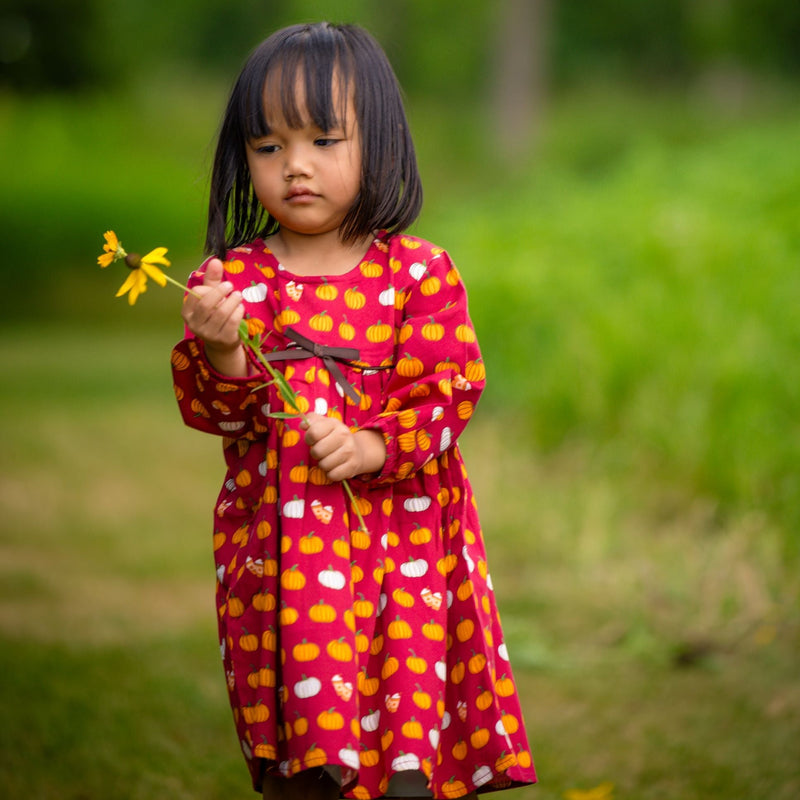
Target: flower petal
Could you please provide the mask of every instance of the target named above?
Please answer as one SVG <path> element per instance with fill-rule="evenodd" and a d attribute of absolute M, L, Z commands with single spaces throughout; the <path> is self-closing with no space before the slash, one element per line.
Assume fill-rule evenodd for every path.
<path fill-rule="evenodd" d="M 97 261 L 100 266 L 104 268 L 108 266 L 113 262 L 115 258 L 115 254 L 112 252 L 108 252 L 98 257 Z"/>
<path fill-rule="evenodd" d="M 136 270 L 136 282 L 134 286 L 131 290 L 128 296 L 128 301 L 131 306 L 134 305 L 140 294 L 144 293 L 147 289 L 147 278 L 145 273 L 140 270 Z"/>
<path fill-rule="evenodd" d="M 141 262 L 140 269 L 146 273 L 151 278 L 162 287 L 166 286 L 167 280 L 164 274 L 160 268 L 148 262 L 143 258 Z"/>
<path fill-rule="evenodd" d="M 119 241 L 114 231 L 109 230 L 104 233 L 104 237 L 106 241 L 106 245 L 104 245 L 104 249 L 110 252 L 118 250 L 120 246 Z"/>
<path fill-rule="evenodd" d="M 168 250 L 166 247 L 160 247 L 156 248 L 146 255 L 141 258 L 142 262 L 147 262 L 153 264 L 160 264 L 167 267 L 170 267 L 170 261 L 164 257 Z"/>
<path fill-rule="evenodd" d="M 132 270 L 118 291 L 115 297 L 119 297 L 123 295 L 127 292 L 133 289 L 133 288 L 137 283 L 137 273 L 139 273 L 139 270 Z"/>

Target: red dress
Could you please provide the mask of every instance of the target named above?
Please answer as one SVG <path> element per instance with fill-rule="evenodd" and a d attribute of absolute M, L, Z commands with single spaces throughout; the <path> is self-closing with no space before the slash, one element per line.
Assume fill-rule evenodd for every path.
<path fill-rule="evenodd" d="M 393 774 L 407 770 L 423 771 L 437 799 L 534 782 L 536 778 L 494 598 L 476 506 L 457 443 L 484 386 L 485 374 L 459 274 L 445 251 L 413 236 L 376 237 L 362 262 L 345 275 L 298 277 L 283 269 L 261 239 L 227 254 L 226 278 L 242 291 L 250 330 L 268 332 L 262 351 L 293 351 L 274 362 L 300 396 L 303 409 L 340 417 L 350 426 L 376 429 L 383 434 L 388 453 L 382 473 L 349 481 L 367 529 L 363 530 L 341 483 L 331 483 L 309 456 L 297 418 L 275 419 L 270 412 L 287 410 L 277 390 L 258 369 L 247 379 L 217 375 L 204 356 L 202 341 L 187 337 L 174 348 L 172 359 L 176 395 L 186 424 L 223 437 L 227 473 L 214 512 L 213 544 L 217 570 L 217 603 L 223 663 L 239 739 L 258 791 L 263 768 L 288 776 L 306 767 L 340 766 L 344 796 L 363 799 L 383 796 Z M 203 281 L 195 272 L 189 285 Z"/>

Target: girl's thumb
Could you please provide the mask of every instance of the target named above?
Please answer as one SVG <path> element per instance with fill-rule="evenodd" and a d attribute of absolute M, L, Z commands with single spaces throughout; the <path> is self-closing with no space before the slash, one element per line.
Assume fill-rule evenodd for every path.
<path fill-rule="evenodd" d="M 216 286 L 221 282 L 224 270 L 222 261 L 218 258 L 212 258 L 207 262 L 205 269 L 204 286 Z"/>

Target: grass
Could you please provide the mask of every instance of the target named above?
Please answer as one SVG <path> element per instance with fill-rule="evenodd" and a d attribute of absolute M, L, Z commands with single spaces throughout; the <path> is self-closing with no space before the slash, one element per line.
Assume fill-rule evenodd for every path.
<path fill-rule="evenodd" d="M 419 145 L 424 174 L 433 176 L 420 233 L 449 247 L 466 278 L 490 376 L 490 388 L 463 442 L 487 533 L 490 561 L 542 784 L 516 796 L 550 800 L 612 780 L 619 798 L 795 798 L 800 790 L 800 719 L 797 549 L 800 434 L 796 423 L 800 224 L 797 214 L 800 118 L 791 102 L 754 102 L 740 114 L 715 113 L 709 105 L 602 91 L 554 107 L 538 163 L 509 172 L 499 163 L 480 163 L 469 137 L 448 150 L 450 126 L 436 127 L 436 110 L 422 109 L 433 130 Z M 180 333 L 175 293 L 151 290 L 133 310 L 113 298 L 120 276 L 93 270 L 103 230 L 115 226 L 128 247 L 169 245 L 177 273 L 195 263 L 200 247 L 204 164 L 214 104 L 191 104 L 192 91 L 163 87 L 157 119 L 143 97 L 74 100 L 1 98 L 0 118 L 16 140 L 0 157 L 8 190 L 0 200 L 0 211 L 19 250 L 0 267 L 4 278 L 0 402 L 2 532 L 0 536 L 0 707 L 0 782 L 8 797 L 232 798 L 252 796 L 235 740 L 217 654 L 208 514 L 223 470 L 217 442 L 182 427 L 171 394 L 167 352 Z"/>
<path fill-rule="evenodd" d="M 772 514 L 784 526 L 786 556 L 799 555 L 800 464 L 796 463 L 800 433 L 795 412 L 800 381 L 792 366 L 800 331 L 796 307 L 800 297 L 800 219 L 795 210 L 800 191 L 800 156 L 790 143 L 800 135 L 800 117 L 780 112 L 754 120 L 732 119 L 689 107 L 653 101 L 641 112 L 654 118 L 630 132 L 619 122 L 609 133 L 605 119 L 563 111 L 542 151 L 542 165 L 459 202 L 456 213 L 440 211 L 434 222 L 444 242 L 455 242 L 457 260 L 472 289 L 474 315 L 494 383 L 487 400 L 525 411 L 523 423 L 538 447 L 550 452 L 574 441 L 589 442 L 610 469 L 644 470 L 659 482 L 680 484 L 688 494 L 714 500 L 721 515 L 755 509 Z M 617 107 L 617 120 L 638 119 L 640 104 Z"/>

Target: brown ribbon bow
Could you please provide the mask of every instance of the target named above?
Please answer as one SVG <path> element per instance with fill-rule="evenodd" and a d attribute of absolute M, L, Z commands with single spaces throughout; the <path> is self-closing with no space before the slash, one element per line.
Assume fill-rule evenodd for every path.
<path fill-rule="evenodd" d="M 262 354 L 267 361 L 292 360 L 302 360 L 314 357 L 321 358 L 337 384 L 354 403 L 358 404 L 361 398 L 355 389 L 347 380 L 336 362 L 350 365 L 359 358 L 359 352 L 356 348 L 332 347 L 316 343 L 291 328 L 285 328 L 285 335 L 297 346 L 284 350 Z"/>

